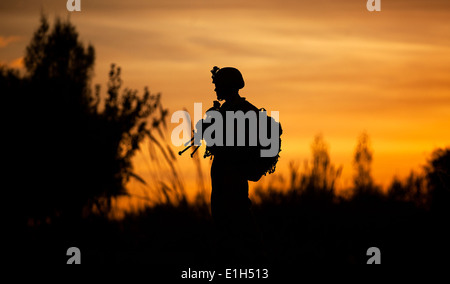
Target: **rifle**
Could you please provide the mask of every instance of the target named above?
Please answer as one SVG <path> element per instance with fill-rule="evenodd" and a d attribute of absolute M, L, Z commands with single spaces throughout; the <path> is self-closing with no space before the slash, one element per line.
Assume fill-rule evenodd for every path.
<path fill-rule="evenodd" d="M 194 139 L 196 135 L 196 133 L 197 132 L 193 131 L 193 135 L 191 139 L 188 142 L 184 143 L 185 149 L 182 150 L 177 153 L 181 156 L 182 154 L 193 146 L 194 146 Z M 208 112 L 211 111 L 217 111 L 220 109 L 220 105 L 219 101 L 215 100 L 213 103 L 213 107 L 209 108 L 205 113 L 206 114 L 206 118 L 198 122 L 203 124 L 203 121 L 208 118 Z M 196 146 L 196 147 L 193 151 L 190 156 L 191 156 L 191 159 L 200 146 Z M 202 131 L 206 130 L 205 129 L 204 130 L 202 126 Z M 206 156 L 208 155 L 204 155 L 204 159 Z M 203 138 L 203 134 L 202 132 L 202 136 Z"/>

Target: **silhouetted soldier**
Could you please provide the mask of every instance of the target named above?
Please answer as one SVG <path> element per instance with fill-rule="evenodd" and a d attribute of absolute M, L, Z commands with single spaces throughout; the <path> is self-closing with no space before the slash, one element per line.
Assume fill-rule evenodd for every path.
<path fill-rule="evenodd" d="M 217 245 L 217 256 L 219 261 L 232 263 L 241 262 L 251 262 L 260 259 L 260 238 L 255 227 L 250 210 L 251 202 L 248 196 L 248 185 L 249 175 L 252 170 L 252 160 L 259 152 L 258 147 L 249 147 L 249 123 L 245 119 L 246 127 L 246 146 L 237 146 L 237 126 L 238 120 L 234 120 L 234 146 L 226 146 L 226 111 L 241 111 L 245 113 L 253 111 L 257 117 L 259 109 L 239 95 L 239 90 L 243 88 L 245 84 L 240 71 L 230 67 L 220 68 L 215 67 L 212 71 L 217 99 L 224 102 L 218 111 L 222 114 L 224 125 L 223 129 L 224 135 L 224 141 L 223 146 L 214 146 L 209 149 L 214 156 L 211 169 L 212 190 L 211 197 L 211 209 L 213 218 L 216 225 L 218 234 Z"/>

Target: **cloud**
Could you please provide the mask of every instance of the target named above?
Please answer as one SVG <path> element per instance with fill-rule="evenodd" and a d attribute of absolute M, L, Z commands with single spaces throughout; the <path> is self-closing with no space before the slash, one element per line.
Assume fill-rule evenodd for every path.
<path fill-rule="evenodd" d="M 18 58 L 17 58 L 11 61 L 9 64 L 10 67 L 16 69 L 20 69 L 24 67 L 24 57 L 20 57 Z"/>
<path fill-rule="evenodd" d="M 246 86 L 242 94 L 257 106 L 279 111 L 285 132 L 285 161 L 309 154 L 309 143 L 315 133 L 322 131 L 336 152 L 351 158 L 356 134 L 366 128 L 373 139 L 377 153 L 374 174 L 384 178 L 408 159 L 395 152 L 417 155 L 407 161 L 412 165 L 422 158 L 416 154 L 449 140 L 450 136 L 445 130 L 450 120 L 449 110 L 450 40 L 449 34 L 450 0 L 408 0 L 382 1 L 382 13 L 369 13 L 366 9 L 365 1 L 295 0 L 221 1 L 199 0 L 135 0 L 131 1 L 115 0 L 82 1 L 82 13 L 67 13 L 64 0 L 19 0 L 15 1 L 0 1 L 0 35 L 21 35 L 23 42 L 10 44 L 19 40 L 18 36 L 0 37 L 0 48 L 4 47 L 1 60 L 13 68 L 23 67 L 22 49 L 38 24 L 39 11 L 43 7 L 51 22 L 54 15 L 70 16 L 84 42 L 91 42 L 97 50 L 96 79 L 103 84 L 111 61 L 123 66 L 124 81 L 127 86 L 138 87 L 149 84 L 152 90 L 162 91 L 166 106 L 173 110 L 201 101 L 205 102 L 213 97 L 209 71 L 213 65 L 238 67 L 244 74 Z M 351 163 L 340 160 L 346 169 L 351 169 Z"/>
<path fill-rule="evenodd" d="M 21 37 L 19 36 L 11 36 L 3 37 L 5 36 L 0 36 L 0 48 L 3 48 L 14 42 L 20 41 L 21 39 Z"/>
<path fill-rule="evenodd" d="M 0 61 L 0 66 L 16 69 L 20 69 L 24 68 L 24 57 L 20 57 L 9 61 L 1 60 Z"/>

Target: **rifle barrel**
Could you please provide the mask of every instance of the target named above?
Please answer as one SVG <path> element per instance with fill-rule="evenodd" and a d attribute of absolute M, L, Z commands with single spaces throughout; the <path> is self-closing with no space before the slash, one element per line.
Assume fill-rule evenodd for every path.
<path fill-rule="evenodd" d="M 191 145 L 187 146 L 184 150 L 178 152 L 178 153 L 180 156 L 192 146 L 193 145 Z"/>
<path fill-rule="evenodd" d="M 200 147 L 201 146 L 196 146 L 196 147 L 192 153 L 191 154 L 191 159 L 195 153 Z"/>

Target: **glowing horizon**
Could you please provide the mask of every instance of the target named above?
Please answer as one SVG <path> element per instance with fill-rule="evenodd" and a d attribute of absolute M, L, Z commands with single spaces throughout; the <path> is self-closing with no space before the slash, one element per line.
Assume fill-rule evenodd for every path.
<path fill-rule="evenodd" d="M 192 114 L 194 101 L 209 107 L 215 98 L 209 71 L 212 66 L 234 66 L 242 71 L 246 85 L 241 94 L 258 107 L 279 111 L 284 133 L 282 137 L 282 156 L 276 171 L 286 176 L 291 160 L 301 163 L 310 157 L 310 146 L 316 134 L 322 133 L 328 144 L 332 163 L 343 166 L 342 187 L 351 185 L 353 153 L 360 133 L 365 131 L 369 134 L 374 152 L 373 177 L 377 183 L 387 187 L 394 175 L 405 177 L 412 169 L 418 170 L 435 148 L 449 146 L 450 138 L 450 88 L 450 2 L 441 0 L 421 1 L 382 1 L 382 11 L 370 13 L 365 9 L 366 1 L 264 1 L 232 1 L 216 3 L 201 0 L 183 1 L 82 1 L 82 11 L 68 14 L 64 1 L 48 0 L 34 1 L 26 0 L 0 4 L 0 62 L 16 68 L 21 66 L 25 48 L 39 22 L 39 12 L 42 7 L 53 22 L 53 15 L 69 16 L 84 42 L 93 44 L 97 55 L 93 82 L 101 84 L 104 93 L 110 62 L 122 66 L 124 86 L 142 90 L 147 85 L 152 93 L 161 92 L 163 104 L 169 108 L 170 113 L 187 108 Z M 185 156 L 178 160 L 187 184 L 195 184 L 194 179 L 189 178 L 195 171 L 189 157 Z M 140 174 L 150 179 L 142 158 L 136 157 L 134 166 Z M 204 176 L 209 176 L 208 160 L 202 163 Z"/>

